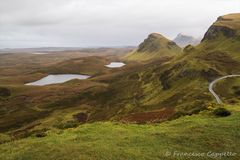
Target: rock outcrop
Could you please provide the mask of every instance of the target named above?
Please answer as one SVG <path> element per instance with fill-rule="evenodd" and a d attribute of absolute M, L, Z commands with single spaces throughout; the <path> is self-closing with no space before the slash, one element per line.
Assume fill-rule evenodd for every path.
<path fill-rule="evenodd" d="M 202 38 L 202 42 L 207 40 L 211 40 L 219 38 L 221 36 L 225 36 L 223 37 L 230 38 L 235 37 L 240 35 L 240 14 L 236 14 L 238 13 L 234 14 L 231 14 L 223 16 L 220 16 L 215 23 L 211 26 L 205 34 L 203 40 Z"/>
<path fill-rule="evenodd" d="M 181 52 L 181 48 L 174 42 L 166 38 L 162 35 L 157 33 L 152 33 L 141 43 L 136 51 L 126 56 L 126 60 L 134 60 L 141 61 L 154 59 L 164 57 L 170 57 L 175 55 Z"/>

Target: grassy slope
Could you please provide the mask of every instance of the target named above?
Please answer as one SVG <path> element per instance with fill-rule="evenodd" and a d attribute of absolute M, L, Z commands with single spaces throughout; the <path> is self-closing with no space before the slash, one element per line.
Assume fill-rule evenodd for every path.
<path fill-rule="evenodd" d="M 200 49 L 204 51 L 210 52 L 213 51 L 221 51 L 227 53 L 228 55 L 236 60 L 240 61 L 240 56 L 239 52 L 240 48 L 240 13 L 236 13 L 238 14 L 230 14 L 219 17 L 217 21 L 213 23 L 213 24 L 206 33 L 203 39 L 201 44 L 197 47 Z"/>
<path fill-rule="evenodd" d="M 181 52 L 181 48 L 175 44 L 176 43 L 169 40 L 160 34 L 156 33 L 153 33 L 149 35 L 147 39 L 145 39 L 143 43 L 140 44 L 138 49 L 137 50 L 130 53 L 124 57 L 124 60 L 129 61 L 150 61 L 165 57 L 171 57 L 176 55 L 180 53 Z"/>
<path fill-rule="evenodd" d="M 79 98 L 83 91 L 88 88 L 97 87 L 103 87 L 106 85 L 103 83 L 98 83 L 86 80 L 87 81 L 75 80 L 72 81 L 68 82 L 63 85 L 54 85 L 42 87 L 34 87 L 36 86 L 24 87 L 17 86 L 11 88 L 12 93 L 11 97 L 1 98 L 0 105 L 1 105 L 0 112 L 0 130 L 4 131 L 15 128 L 19 128 L 24 125 L 27 125 L 36 120 L 48 116 L 52 111 L 57 110 L 61 110 L 67 107 L 69 110 L 73 110 L 72 108 L 81 106 L 81 98 Z"/>
<path fill-rule="evenodd" d="M 216 84 L 214 90 L 215 88 L 215 91 L 221 98 L 225 103 L 234 103 L 239 102 L 240 98 L 240 78 L 236 77 L 234 78 L 229 78 L 221 81 Z"/>
<path fill-rule="evenodd" d="M 231 157 L 228 159 L 239 159 L 239 149 L 240 145 L 239 140 L 240 136 L 239 131 L 240 126 L 239 122 L 240 118 L 240 110 L 239 106 L 225 106 L 233 112 L 231 116 L 223 118 L 217 118 L 211 115 L 209 111 L 205 111 L 198 115 L 191 116 L 187 116 L 171 121 L 153 125 L 153 124 L 140 125 L 128 124 L 119 124 L 107 122 L 105 123 L 95 123 L 82 125 L 74 129 L 69 129 L 62 131 L 50 131 L 46 137 L 42 138 L 31 137 L 17 141 L 5 143 L 0 145 L 0 159 L 9 160 L 16 159 L 20 160 L 27 159 L 37 160 L 54 159 L 60 159 L 69 160 L 67 159 L 85 160 L 89 159 L 96 160 L 110 159 L 114 160 L 127 159 L 162 159 L 171 160 L 180 159 L 185 160 L 187 157 L 165 156 L 166 151 L 173 153 L 174 151 L 183 152 L 219 152 L 229 151 L 238 153 L 237 157 Z M 201 159 L 211 159 L 205 156 Z M 225 156 L 223 159 L 227 159 Z"/>
<path fill-rule="evenodd" d="M 127 74 L 117 79 L 117 81 L 110 84 L 108 90 L 112 94 L 112 98 L 102 96 L 103 99 L 108 99 L 109 104 L 106 104 L 109 112 L 105 112 L 103 107 L 102 110 L 108 116 L 117 112 L 119 116 L 126 114 L 137 112 L 142 112 L 152 110 L 156 110 L 164 108 L 169 108 L 173 107 L 178 114 L 188 114 L 197 113 L 201 110 L 206 109 L 207 104 L 210 102 L 214 102 L 214 99 L 208 91 L 209 82 L 222 75 L 234 73 L 238 73 L 238 69 L 240 65 L 239 61 L 232 57 L 232 52 L 228 52 L 220 50 L 204 50 L 203 46 L 199 46 L 189 53 L 185 53 L 180 56 L 165 63 L 158 63 L 158 61 L 135 72 Z M 110 113 L 111 109 L 115 109 L 112 106 L 119 109 Z M 97 114 L 100 114 L 99 109 Z"/>

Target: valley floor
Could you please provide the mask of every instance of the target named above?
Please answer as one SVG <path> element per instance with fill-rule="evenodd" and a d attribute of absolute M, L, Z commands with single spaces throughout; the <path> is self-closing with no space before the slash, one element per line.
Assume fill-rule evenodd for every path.
<path fill-rule="evenodd" d="M 52 159 L 65 160 L 119 160 L 128 159 L 132 160 L 151 159 L 178 160 L 193 159 L 231 159 L 236 160 L 240 159 L 239 151 L 240 143 L 240 106 L 224 106 L 232 112 L 231 116 L 220 118 L 213 116 L 209 110 L 204 111 L 197 115 L 187 116 L 171 121 L 164 122 L 160 124 L 147 124 L 143 125 L 127 124 L 122 124 L 111 122 L 102 122 L 80 125 L 79 127 L 65 130 L 52 130 L 48 132 L 46 137 L 39 138 L 34 136 L 16 141 L 2 143 L 0 146 L 0 160 L 48 160 Z"/>

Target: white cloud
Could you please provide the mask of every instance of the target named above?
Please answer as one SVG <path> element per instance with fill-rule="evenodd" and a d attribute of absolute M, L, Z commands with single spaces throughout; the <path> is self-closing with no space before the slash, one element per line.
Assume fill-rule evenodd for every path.
<path fill-rule="evenodd" d="M 160 0 L 96 0 L 43 0 L 39 1 L 33 0 L 0 0 L 0 47 L 28 47 L 51 46 L 94 46 L 101 45 L 105 46 L 118 45 L 136 45 L 146 37 L 150 32 L 159 32 L 172 39 L 179 32 L 196 36 L 201 36 L 216 18 L 221 15 L 234 12 L 238 12 L 240 8 L 240 0 L 200 0 L 196 1 L 190 0 L 170 0 L 166 1 Z"/>

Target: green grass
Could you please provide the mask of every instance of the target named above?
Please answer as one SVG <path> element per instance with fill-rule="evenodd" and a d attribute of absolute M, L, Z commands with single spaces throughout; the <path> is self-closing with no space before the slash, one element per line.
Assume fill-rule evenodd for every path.
<path fill-rule="evenodd" d="M 130 53 L 124 57 L 124 60 L 129 61 L 150 61 L 165 57 L 172 57 L 177 55 L 181 53 L 181 48 L 178 46 L 173 42 L 169 40 L 160 34 L 156 33 L 153 33 L 149 35 L 147 39 L 143 40 L 145 41 L 141 43 L 136 51 Z"/>
<path fill-rule="evenodd" d="M 126 124 L 122 124 L 110 122 L 102 122 L 82 125 L 77 128 L 57 131 L 49 131 L 46 137 L 41 138 L 33 137 L 28 138 L 6 143 L 0 145 L 0 159 L 5 160 L 26 160 L 46 160 L 50 159 L 69 160 L 99 160 L 118 160 L 127 159 L 131 160 L 152 159 L 162 159 L 171 160 L 180 159 L 184 160 L 190 157 L 166 156 L 166 152 L 174 153 L 174 151 L 179 152 L 185 152 L 206 153 L 210 151 L 215 152 L 235 152 L 239 154 L 234 157 L 223 157 L 223 159 L 239 159 L 240 136 L 239 132 L 240 124 L 240 106 L 228 106 L 227 108 L 232 111 L 232 115 L 228 117 L 220 118 L 215 117 L 208 111 L 203 112 L 199 115 L 187 116 L 171 121 L 160 124 L 148 124 L 144 125 Z M 210 159 L 209 157 L 205 156 L 201 159 Z"/>

